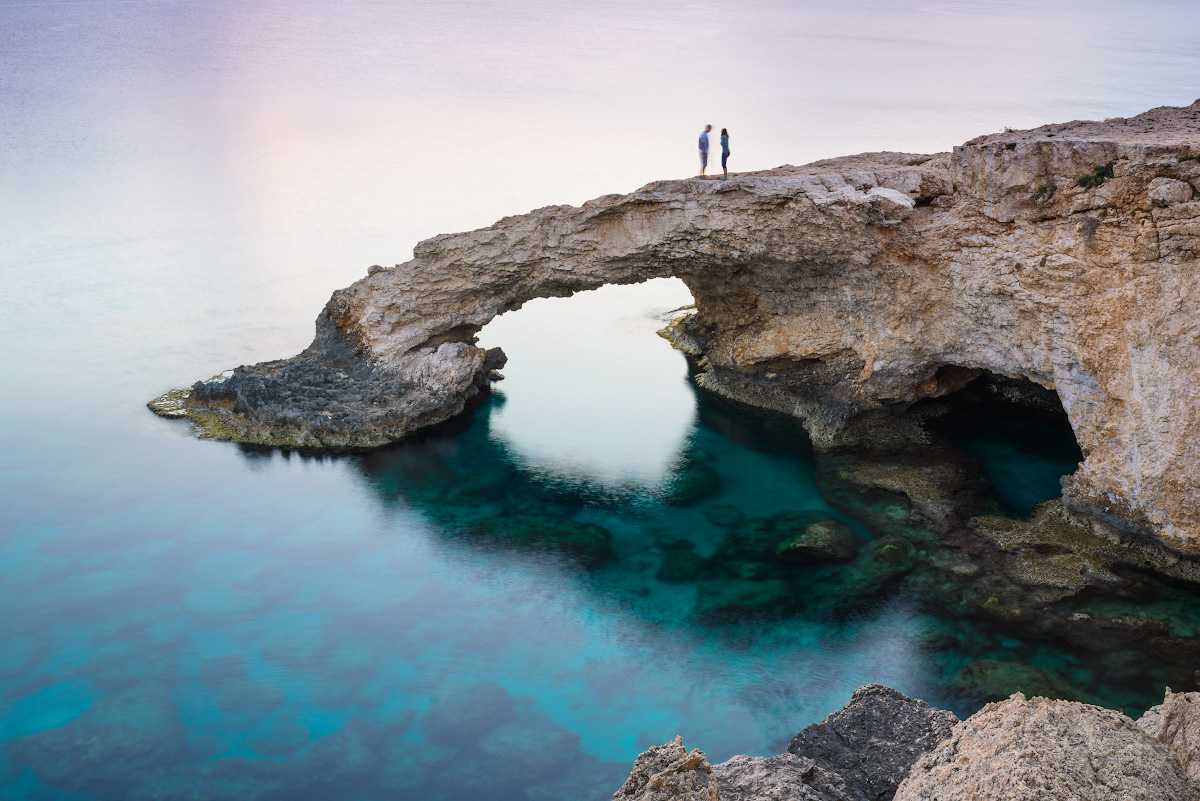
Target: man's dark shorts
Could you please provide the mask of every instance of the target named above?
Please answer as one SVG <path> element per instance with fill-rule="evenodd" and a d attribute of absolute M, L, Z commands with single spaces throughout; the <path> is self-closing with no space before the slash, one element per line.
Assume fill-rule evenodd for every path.
<path fill-rule="evenodd" d="M 702 168 L 707 167 L 707 163 L 708 155 L 707 151 L 700 151 L 700 157 Z"/>

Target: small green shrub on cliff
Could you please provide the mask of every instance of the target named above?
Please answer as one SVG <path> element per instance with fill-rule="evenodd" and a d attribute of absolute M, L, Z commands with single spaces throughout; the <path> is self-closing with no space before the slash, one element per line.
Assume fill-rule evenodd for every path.
<path fill-rule="evenodd" d="M 1007 142 L 1009 143 L 1005 143 L 1005 149 L 1008 150 L 1013 150 L 1017 147 L 1015 142 Z"/>
<path fill-rule="evenodd" d="M 1177 158 L 1177 162 L 1182 163 L 1188 161 L 1200 161 L 1200 153 L 1187 153 L 1189 154 L 1182 155 Z"/>
<path fill-rule="evenodd" d="M 1113 169 L 1115 161 L 1111 160 L 1105 164 L 1093 166 L 1091 173 L 1086 173 L 1076 176 L 1077 185 L 1084 187 L 1096 187 L 1101 185 L 1108 179 L 1113 177 L 1114 173 Z"/>
<path fill-rule="evenodd" d="M 1052 181 L 1048 183 L 1037 187 L 1034 192 L 1033 197 L 1033 201 L 1049 201 L 1054 195 L 1057 190 L 1056 184 Z"/>

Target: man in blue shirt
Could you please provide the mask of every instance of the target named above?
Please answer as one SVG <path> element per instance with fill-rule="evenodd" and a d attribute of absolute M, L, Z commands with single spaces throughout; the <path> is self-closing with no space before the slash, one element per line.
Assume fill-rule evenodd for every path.
<path fill-rule="evenodd" d="M 709 148 L 709 141 L 708 132 L 712 130 L 712 125 L 708 123 L 705 127 L 699 138 L 699 152 L 701 164 L 700 178 L 704 178 L 707 165 L 708 152 Z"/>

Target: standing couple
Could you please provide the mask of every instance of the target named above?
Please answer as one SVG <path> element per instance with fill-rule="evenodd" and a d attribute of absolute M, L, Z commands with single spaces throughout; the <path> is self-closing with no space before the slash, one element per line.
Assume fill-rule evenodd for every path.
<path fill-rule="evenodd" d="M 713 129 L 710 123 L 704 129 L 699 138 L 699 151 L 701 166 L 700 178 L 704 178 L 707 165 L 709 145 L 709 132 Z M 730 154 L 729 145 L 729 136 L 726 128 L 722 128 L 720 140 L 722 150 L 721 165 L 724 175 L 717 180 L 728 180 L 727 160 Z"/>

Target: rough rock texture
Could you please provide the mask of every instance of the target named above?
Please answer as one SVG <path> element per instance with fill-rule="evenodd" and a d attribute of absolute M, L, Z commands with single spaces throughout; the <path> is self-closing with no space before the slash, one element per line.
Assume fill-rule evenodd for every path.
<path fill-rule="evenodd" d="M 877 684 L 873 684 L 857 689 L 844 709 L 830 715 L 822 722 L 808 726 L 793 739 L 787 749 L 789 753 L 810 758 L 820 767 L 843 778 L 846 797 L 858 801 L 884 801 L 892 798 L 898 786 L 918 759 L 950 736 L 951 728 L 958 720 L 951 712 L 935 709 L 923 701 L 913 699 L 893 689 Z"/>
<path fill-rule="evenodd" d="M 771 757 L 753 757 L 740 755 L 713 767 L 713 773 L 718 781 L 720 801 L 850 801 L 851 797 L 844 792 L 844 782 L 841 777 L 823 769 L 812 760 L 789 753 Z"/>
<path fill-rule="evenodd" d="M 677 736 L 673 742 L 658 746 L 653 746 L 637 758 L 630 776 L 613 797 L 614 801 L 718 801 L 718 786 L 711 767 L 703 751 L 696 749 L 689 752 L 684 748 L 681 737 Z"/>
<path fill-rule="evenodd" d="M 1173 693 L 1167 688 L 1164 703 L 1147 711 L 1137 723 L 1138 727 L 1166 747 L 1176 758 L 1191 781 L 1200 789 L 1200 693 Z"/>
<path fill-rule="evenodd" d="M 808 526 L 802 535 L 777 546 L 777 554 L 781 560 L 800 562 L 822 560 L 851 560 L 858 554 L 858 538 L 848 527 L 836 521 L 823 521 Z"/>
<path fill-rule="evenodd" d="M 680 739 L 641 754 L 628 781 L 613 799 L 757 801 L 1091 801 L 1200 801 L 1200 737 L 1200 693 L 1174 694 L 1168 690 L 1163 704 L 1148 711 L 1137 724 L 1119 712 L 1081 703 L 1018 695 L 987 706 L 964 721 L 878 684 L 857 690 L 848 706 L 797 735 L 786 753 L 772 758 L 738 756 L 710 768 L 700 751 L 685 752 Z"/>
<path fill-rule="evenodd" d="M 414 260 L 392 268 L 372 268 L 367 277 L 334 295 L 318 318 L 315 342 L 295 358 L 248 367 L 151 402 L 159 413 L 190 416 L 210 437 L 301 446 L 374 446 L 452 416 L 481 391 L 503 355 L 478 349 L 473 337 L 489 320 L 532 299 L 664 276 L 681 276 L 696 298 L 696 315 L 676 327 L 706 370 L 697 380 L 710 391 L 801 417 L 819 449 L 879 437 L 888 428 L 868 425 L 890 407 L 956 391 L 983 371 L 1032 381 L 1057 391 L 1086 459 L 1064 485 L 1065 502 L 1123 531 L 1154 535 L 1179 552 L 1200 556 L 1200 292 L 1195 279 L 1200 243 L 1200 160 L 1182 157 L 1200 150 L 1200 100 L 1186 108 L 1158 108 L 1133 118 L 1064 124 L 984 136 L 937 156 L 875 153 L 732 177 L 729 181 L 668 180 L 573 207 L 546 207 L 470 233 L 439 236 L 416 245 Z"/>
<path fill-rule="evenodd" d="M 954 728 L 951 737 L 918 762 L 895 794 L 895 801 L 1152 801 L 1194 801 L 1200 796 L 1170 752 L 1121 713 L 1075 702 L 1016 696 L 988 706 Z"/>

